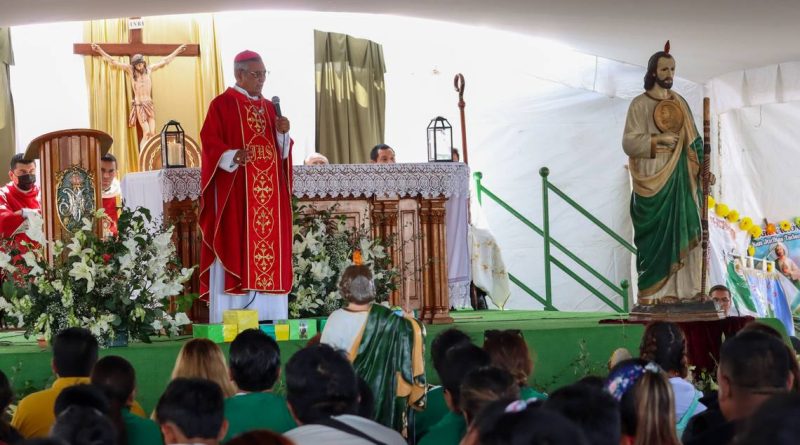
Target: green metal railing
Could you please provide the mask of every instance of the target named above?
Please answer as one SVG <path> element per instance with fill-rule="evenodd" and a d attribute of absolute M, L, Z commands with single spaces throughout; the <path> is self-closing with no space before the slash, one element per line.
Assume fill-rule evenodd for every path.
<path fill-rule="evenodd" d="M 613 283 L 555 239 L 550 234 L 549 207 L 549 195 L 551 191 L 584 216 L 632 253 L 636 252 L 635 248 L 606 225 L 600 221 L 558 188 L 548 181 L 549 169 L 544 167 L 539 170 L 542 182 L 543 223 L 541 228 L 525 217 L 488 189 L 482 183 L 483 176 L 481 172 L 475 172 L 473 176 L 476 182 L 476 187 L 478 202 L 483 205 L 483 195 L 489 198 L 539 235 L 544 238 L 545 295 L 543 297 L 509 272 L 510 281 L 519 287 L 543 305 L 545 310 L 558 311 L 552 301 L 551 272 L 551 265 L 554 265 L 614 310 L 621 313 L 628 312 L 629 308 L 628 288 L 629 284 L 627 280 L 622 280 L 619 285 Z M 589 283 L 568 266 L 551 254 L 551 246 L 557 249 L 582 268 L 622 298 L 622 307 L 611 300 L 595 287 Z"/>

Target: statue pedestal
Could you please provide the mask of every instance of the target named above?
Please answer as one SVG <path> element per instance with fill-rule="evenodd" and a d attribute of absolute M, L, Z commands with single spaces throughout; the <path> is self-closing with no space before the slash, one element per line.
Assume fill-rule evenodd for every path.
<path fill-rule="evenodd" d="M 724 312 L 719 310 L 714 302 L 709 300 L 704 302 L 692 302 L 669 304 L 643 305 L 637 304 L 631 309 L 629 319 L 632 321 L 670 321 L 675 322 L 706 321 L 717 320 L 726 318 Z"/>

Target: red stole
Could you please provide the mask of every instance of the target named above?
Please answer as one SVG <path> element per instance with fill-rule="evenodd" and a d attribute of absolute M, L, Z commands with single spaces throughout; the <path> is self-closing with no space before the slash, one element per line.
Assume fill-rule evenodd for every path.
<path fill-rule="evenodd" d="M 215 258 L 219 259 L 225 272 L 225 293 L 244 294 L 250 291 L 274 293 L 288 293 L 292 287 L 291 153 L 284 161 L 281 157 L 273 126 L 276 118 L 272 103 L 264 99 L 252 100 L 230 88 L 212 101 L 201 133 L 202 153 L 200 224 L 203 240 L 201 251 L 200 286 L 201 297 L 206 299 L 209 291 L 209 269 Z M 230 173 L 217 167 L 220 158 L 226 150 L 244 148 L 249 152 L 250 160 Z"/>
<path fill-rule="evenodd" d="M 119 218 L 119 214 L 117 208 L 117 199 L 115 195 L 111 197 L 102 197 L 102 205 L 108 218 L 103 220 L 103 226 L 104 234 L 109 233 L 114 236 L 117 236 L 118 232 L 117 226 Z"/>
<path fill-rule="evenodd" d="M 24 221 L 24 217 L 15 213 L 23 208 L 36 209 L 40 209 L 40 204 L 38 200 L 39 195 L 39 191 L 38 187 L 34 185 L 32 190 L 26 193 L 20 190 L 12 183 L 8 184 L 0 188 L 0 237 L 7 238 L 11 237 L 14 233 Z M 24 240 L 31 242 L 25 234 L 14 236 L 19 241 Z"/>

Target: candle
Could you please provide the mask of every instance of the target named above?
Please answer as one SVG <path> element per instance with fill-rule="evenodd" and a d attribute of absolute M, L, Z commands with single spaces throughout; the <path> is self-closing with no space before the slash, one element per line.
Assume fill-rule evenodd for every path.
<path fill-rule="evenodd" d="M 182 153 L 182 146 L 179 142 L 171 141 L 167 143 L 168 147 L 168 161 L 170 165 L 179 165 L 183 164 Z"/>

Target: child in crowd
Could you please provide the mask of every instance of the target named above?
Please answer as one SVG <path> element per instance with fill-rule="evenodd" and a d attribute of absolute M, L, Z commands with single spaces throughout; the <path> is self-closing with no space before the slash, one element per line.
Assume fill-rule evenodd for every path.
<path fill-rule="evenodd" d="M 238 391 L 230 379 L 224 355 L 218 345 L 210 340 L 202 338 L 195 338 L 184 344 L 179 353 L 173 369 L 171 379 L 182 378 L 200 378 L 209 380 L 216 383 L 221 389 L 225 397 L 231 397 Z"/>
<path fill-rule="evenodd" d="M 1 414 L 5 413 L 14 398 L 14 395 L 8 379 L 4 373 L 0 371 L 0 442 L 4 442 L 9 445 L 13 445 L 22 441 L 22 437 L 7 421 L 4 415 Z"/>
<path fill-rule="evenodd" d="M 519 388 L 516 381 L 506 370 L 490 366 L 476 369 L 471 372 L 465 377 L 460 389 L 461 396 L 460 409 L 468 426 L 468 430 L 461 444 L 476 444 L 478 439 L 478 431 L 473 426 L 476 416 L 482 412 L 485 407 L 497 400 L 515 400 L 519 398 Z"/>
<path fill-rule="evenodd" d="M 276 341 L 261 330 L 248 329 L 238 334 L 230 346 L 229 355 L 230 376 L 240 391 L 236 395 L 225 399 L 225 416 L 229 423 L 228 433 L 222 442 L 226 442 L 237 435 L 245 432 L 262 429 L 283 433 L 297 426 L 290 413 L 285 399 L 272 391 L 280 375 L 280 350 Z"/>
<path fill-rule="evenodd" d="M 553 392 L 544 404 L 545 409 L 555 411 L 577 424 L 583 431 L 590 445 L 620 445 L 620 414 L 618 404 L 614 398 L 606 392 L 601 383 L 598 387 L 593 381 L 585 379 L 574 384 L 559 389 Z"/>
<path fill-rule="evenodd" d="M 547 398 L 546 394 L 538 392 L 529 386 L 529 380 L 533 373 L 534 365 L 528 346 L 520 330 L 487 330 L 485 333 L 483 349 L 490 355 L 492 365 L 505 369 L 515 378 L 520 389 L 521 397 L 524 400 L 532 398 L 543 399 Z"/>
<path fill-rule="evenodd" d="M 687 379 L 689 375 L 689 365 L 687 355 L 687 347 L 685 335 L 677 324 L 665 321 L 656 321 L 649 324 L 646 328 L 641 341 L 640 350 L 640 358 L 648 362 L 655 362 L 668 375 L 674 398 L 675 406 L 676 426 L 679 438 L 682 434 L 692 417 L 703 412 L 708 408 L 699 401 L 703 396 L 702 392 L 696 389 Z"/>
<path fill-rule="evenodd" d="M 460 388 L 460 401 L 459 406 L 468 426 L 474 419 L 489 403 L 502 399 L 516 399 L 520 397 L 518 384 L 507 370 L 490 366 L 476 369 L 469 373 L 462 382 Z"/>
<path fill-rule="evenodd" d="M 448 414 L 449 410 L 444 397 L 444 388 L 440 385 L 429 388 L 426 397 L 426 406 L 424 410 L 415 414 L 415 419 L 414 426 L 415 430 L 414 434 L 418 440 L 428 432 L 432 426 L 437 423 Z M 434 369 L 439 377 L 440 381 L 447 351 L 456 346 L 466 344 L 471 344 L 471 340 L 469 336 L 463 332 L 455 328 L 451 328 L 441 332 L 436 336 L 431 344 L 431 361 Z"/>
<path fill-rule="evenodd" d="M 136 392 L 136 380 L 134 367 L 126 360 L 118 356 L 106 356 L 98 361 L 92 370 L 91 379 L 92 385 L 100 389 L 109 401 L 109 416 L 115 427 L 117 434 L 117 445 L 159 445 L 163 444 L 161 433 L 157 424 L 152 420 L 143 418 L 131 413 L 130 408 Z"/>
<path fill-rule="evenodd" d="M 541 400 L 532 399 L 527 401 L 523 400 L 510 401 L 506 400 L 499 400 L 488 405 L 475 419 L 473 435 L 467 438 L 475 440 L 462 445 L 507 445 L 530 444 L 565 445 L 590 445 L 581 429 L 571 421 L 560 414 L 543 408 Z"/>
<path fill-rule="evenodd" d="M 160 397 L 155 410 L 155 416 L 162 432 L 165 444 L 170 445 L 194 444 L 213 445 L 218 445 L 227 432 L 227 422 L 224 417 L 224 400 L 222 391 L 216 383 L 205 379 L 197 378 L 176 378 L 171 381 L 164 393 Z"/>
<path fill-rule="evenodd" d="M 622 445 L 680 445 L 676 432 L 675 412 L 672 391 L 669 379 L 657 364 L 640 359 L 631 359 L 620 363 L 612 369 L 607 378 L 606 389 L 620 404 Z"/>
<path fill-rule="evenodd" d="M 457 445 L 466 434 L 467 423 L 461 411 L 461 386 L 468 374 L 472 371 L 490 364 L 490 359 L 487 353 L 479 347 L 468 343 L 459 345 L 448 350 L 440 370 L 440 377 L 444 391 L 444 396 L 450 412 L 431 428 L 425 436 L 419 441 L 419 445 Z"/>

